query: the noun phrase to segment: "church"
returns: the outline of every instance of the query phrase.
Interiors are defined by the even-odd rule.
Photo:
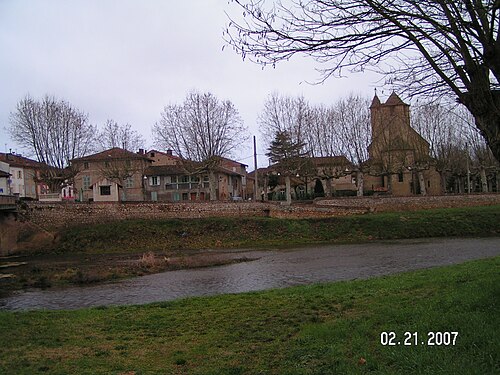
[[[416,131],[410,126],[410,106],[402,101],[397,94],[393,92],[386,101],[382,104],[376,93],[370,106],[371,118],[372,141],[368,148],[369,160],[363,164],[364,182],[363,187],[365,192],[372,191],[376,193],[383,193],[395,196],[424,195],[437,195],[442,194],[442,190],[440,174],[436,169],[436,162],[430,155],[428,142]]]

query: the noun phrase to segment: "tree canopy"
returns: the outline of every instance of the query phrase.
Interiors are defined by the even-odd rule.
[[[38,161],[59,169],[67,167],[72,159],[86,155],[89,151],[93,151],[94,143],[95,127],[89,123],[88,116],[65,101],[46,95],[40,101],[27,96],[18,102],[15,111],[10,114],[10,133],[13,139],[30,154],[35,156]]]
[[[257,0],[232,0],[242,11],[242,17],[232,14],[225,35],[226,41],[244,57],[264,65],[274,65],[278,62],[287,60],[296,54],[305,54],[317,60],[321,65],[322,79],[344,75],[346,71],[355,72],[370,70],[383,74],[387,82],[400,92],[410,95],[422,94],[435,97],[452,96],[467,107],[474,117],[477,126],[496,158],[500,160],[500,63],[499,0],[461,0],[457,1],[441,0],[279,0],[275,1]]]
[[[190,92],[182,104],[172,104],[165,106],[161,114],[161,119],[153,127],[153,133],[156,145],[165,149],[171,149],[182,158],[194,161],[205,162],[215,157],[225,157],[230,156],[232,151],[247,139],[247,131],[237,110],[231,101],[227,100],[221,101],[210,93]]]
[[[101,149],[104,150],[116,147],[122,148],[132,152],[135,152],[141,148],[144,148],[145,141],[141,134],[134,130],[130,124],[119,125],[115,120],[108,119],[99,133],[97,141]]]

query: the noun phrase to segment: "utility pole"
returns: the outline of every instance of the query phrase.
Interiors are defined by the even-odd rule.
[[[471,188],[470,184],[471,184],[470,180],[470,176],[469,159],[469,152],[468,143],[465,144],[466,148],[466,159],[467,177],[467,190],[469,195],[471,192]]]
[[[257,202],[258,196],[258,189],[259,191],[258,184],[258,174],[257,159],[256,142],[256,138],[257,137],[253,136],[254,157],[254,175],[255,179],[254,186],[254,202]]]

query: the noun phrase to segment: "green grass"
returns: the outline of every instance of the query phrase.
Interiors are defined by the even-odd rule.
[[[382,213],[320,219],[227,218],[151,220],[125,220],[94,225],[79,226],[66,229],[59,234],[59,240],[52,250],[61,253],[102,253],[125,252],[140,253],[148,251],[156,252],[216,248],[236,248],[298,245],[316,243],[339,243],[408,238],[463,236],[481,236],[498,235],[500,231],[500,206],[427,210],[410,212]]]
[[[500,257],[451,266],[359,281],[342,282],[235,295],[188,299],[152,305],[51,312],[0,312],[0,374],[9,374],[269,374],[500,374],[500,271]],[[440,332],[459,331],[455,346],[382,346],[379,334],[384,331],[395,331],[400,339],[405,332],[417,332],[424,341],[429,331]],[[366,364],[359,364],[361,358],[366,360]]]

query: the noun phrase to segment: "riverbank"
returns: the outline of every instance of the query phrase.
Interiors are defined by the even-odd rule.
[[[132,374],[155,373],[202,374],[320,374],[331,373],[354,374],[369,372],[406,374],[419,373],[485,374],[498,372],[500,322],[498,273],[500,262],[498,257],[463,264],[360,281],[342,282],[235,295],[188,299],[153,305],[51,312],[0,313],[0,372],[8,374],[63,373],[96,374]],[[393,335],[381,332],[395,332],[394,345],[382,345]]]
[[[230,218],[142,220],[125,220],[108,223],[76,226],[59,230],[54,234],[55,240],[49,247],[43,246],[30,253],[22,253],[18,256],[0,259],[0,264],[9,262],[28,263],[14,267],[3,268],[0,272],[12,275],[10,279],[0,280],[3,293],[24,288],[91,284],[171,270],[219,265],[250,260],[236,253],[227,253],[224,249],[249,249],[288,248],[292,246],[332,243],[357,243],[384,240],[436,237],[493,236],[500,234],[500,206],[443,209],[407,212],[383,213],[319,219]]]

